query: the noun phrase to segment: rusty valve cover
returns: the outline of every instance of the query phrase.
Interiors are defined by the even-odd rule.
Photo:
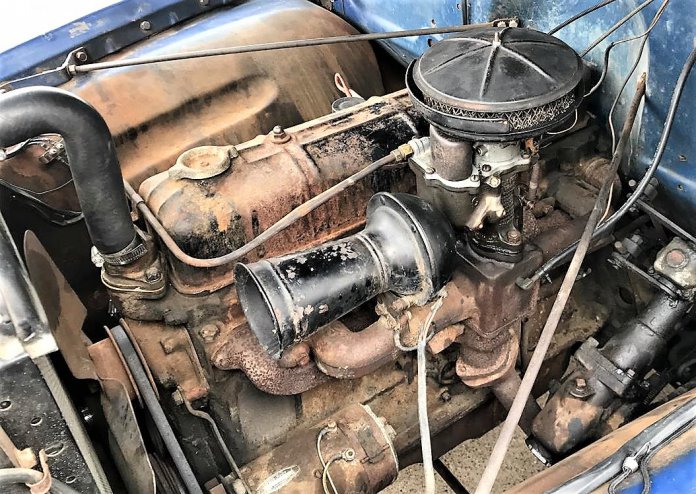
[[[281,129],[238,146],[198,148],[184,153],[172,168],[143,182],[139,190],[149,206],[170,234],[187,254],[201,258],[213,258],[234,250],[255,237],[297,206],[372,162],[417,134],[415,121],[405,112],[406,98],[402,92],[395,97],[374,98],[352,111],[327,116],[287,130]],[[350,193],[337,197],[274,237],[245,260],[250,261],[298,250],[336,238],[362,226],[368,200],[378,191],[407,192],[413,188],[413,176],[405,169],[381,170],[354,186]],[[230,284],[233,278],[231,265],[213,269],[200,269],[187,266],[172,257],[172,281],[179,292],[189,294],[213,291]]]

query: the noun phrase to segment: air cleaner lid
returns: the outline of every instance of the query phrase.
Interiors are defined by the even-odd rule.
[[[490,27],[467,31],[464,35],[448,38],[434,45],[412,64],[407,75],[407,84],[417,107],[425,106],[424,113],[427,118],[442,127],[458,129],[473,125],[472,132],[495,133],[495,126],[482,122],[484,128],[478,129],[474,123],[485,120],[507,120],[507,132],[525,131],[529,133],[559,122],[575,110],[582,97],[583,62],[573,49],[555,37],[527,28],[500,28]],[[464,119],[469,122],[451,122],[451,117]],[[526,112],[520,115],[506,115],[515,112]],[[505,133],[505,129],[500,127],[498,132]],[[438,118],[438,113],[449,118]]]

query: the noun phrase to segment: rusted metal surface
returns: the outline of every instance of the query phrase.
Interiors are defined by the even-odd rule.
[[[513,368],[503,377],[491,386],[493,393],[500,403],[504,406],[508,411],[520,386],[521,380],[517,372]],[[539,413],[540,409],[534,398],[530,396],[519,423],[522,430],[528,435],[531,433],[534,417]]]
[[[97,378],[101,381],[117,381],[126,391],[130,400],[134,399],[138,396],[132,379],[122,359],[118,350],[110,339],[105,339],[89,346],[87,350],[95,368]]]
[[[308,365],[311,361],[310,353],[311,349],[307,342],[300,342],[287,349],[283,354],[278,361],[279,366],[286,368],[290,368]]]
[[[458,323],[446,327],[440,331],[434,334],[432,338],[428,342],[426,346],[428,352],[434,355],[440,353],[457,341],[457,340],[465,331],[465,325]]]
[[[347,407],[310,428],[291,438],[284,444],[242,468],[242,474],[253,491],[257,493],[310,494],[322,494],[326,492],[322,484],[323,467],[319,457],[318,443],[323,462],[329,463],[328,472],[338,492],[360,492],[366,494],[377,493],[396,479],[398,468],[396,453],[391,442],[392,431],[383,419],[378,418],[368,407],[356,404]]]
[[[140,194],[165,229],[186,254],[199,258],[213,258],[229,253],[266,230],[295,207],[382,157],[417,134],[416,123],[406,112],[409,104],[405,93],[401,92],[384,98],[375,98],[348,111],[330,115],[286,130],[287,142],[277,143],[272,134],[259,137],[236,147],[238,154],[225,172],[205,180],[181,179],[164,172],[145,181],[140,188]],[[336,238],[363,225],[367,201],[378,191],[407,192],[413,188],[413,176],[407,169],[384,169],[355,184],[349,193],[337,196],[266,242],[247,257],[247,261],[304,249]],[[176,289],[182,293],[196,293],[215,290],[232,283],[231,265],[208,269],[192,268],[170,255],[171,277]]]
[[[267,53],[255,53],[220,59],[175,62],[162,66],[125,68],[82,77],[65,84],[63,88],[76,93],[93,105],[104,117],[112,133],[125,178],[137,187],[144,179],[169,168],[184,151],[200,145],[233,145],[267,132],[277,125],[288,127],[330,113],[332,102],[342,95],[333,84],[334,74],[340,73],[353,89],[366,97],[383,94],[380,74],[372,48],[364,43],[293,49]],[[187,49],[202,49],[298,38],[354,34],[356,30],[337,16],[307,1],[287,2],[286,8],[250,9],[244,6],[216,10],[166,34],[167,42],[162,46],[162,34],[140,42],[104,60],[119,60],[148,53],[166,54],[186,44]],[[13,207],[22,204],[22,213],[9,218],[12,227],[24,231],[27,221],[40,225],[42,241],[90,310],[105,312],[108,298],[99,289],[100,283],[90,262],[89,250],[92,245],[82,222],[60,229],[47,228],[45,219],[21,199],[12,202]],[[44,165],[46,149],[30,145],[15,157],[0,162],[0,178],[24,188],[40,192],[67,185],[39,197],[55,208],[79,211],[68,168],[56,161]]]
[[[386,325],[383,319],[380,319],[360,332],[353,332],[340,322],[336,321],[323,329],[309,340],[317,365],[321,371],[330,376],[342,379],[351,379],[364,376],[389,362],[394,361],[400,352],[394,344],[394,331]]]
[[[462,292],[472,294],[478,308],[478,314],[466,323],[468,327],[484,338],[491,338],[503,332],[507,331],[533,310],[536,300],[536,295],[519,289],[515,284],[515,280],[523,274],[533,271],[543,261],[540,251],[529,247],[525,252],[522,260],[514,264],[497,262],[481,257],[469,250],[463,251],[461,258],[465,264],[461,270],[467,275],[462,277],[458,288]]]
[[[535,437],[553,452],[561,454],[566,453],[573,447],[588,436],[588,431],[595,430],[600,419],[612,411],[590,399],[595,393],[595,387],[579,373],[575,373],[566,380],[563,385],[544,407],[534,422],[533,432]]]
[[[261,133],[268,132],[276,125],[289,126],[329,113],[331,102],[341,95],[333,84],[334,73],[340,73],[359,94],[367,96],[381,94],[382,86],[375,57],[368,42],[285,50],[281,52],[255,53],[147,66],[128,67],[87,75],[69,82],[62,87],[78,94],[89,102],[104,116],[115,139],[125,178],[136,186],[144,179],[170,167],[182,152],[200,145],[228,145],[246,141]],[[199,26],[197,35],[192,35],[185,24],[178,31],[169,34],[166,46],[157,46],[158,37],[142,42],[104,59],[104,61],[128,59],[156,48],[158,56],[180,50],[177,38],[185,38],[187,51],[234,46],[279,40],[353,34],[356,30],[337,16],[309,2],[299,1],[282,9],[232,9],[215,20],[213,16],[188,22]],[[200,29],[205,23],[212,23],[209,29]]]
[[[142,300],[160,299],[165,293],[167,288],[167,281],[163,260],[157,249],[154,238],[136,227],[136,235],[140,236],[142,242],[146,249],[146,253],[134,262],[122,266],[104,262],[101,272],[101,280],[109,291],[112,298],[122,314],[130,314],[134,307],[142,306]]]
[[[0,426],[0,448],[13,466],[19,468],[33,468],[37,463],[37,459],[35,454],[31,448],[25,448],[21,450],[16,447],[12,440],[7,434],[2,426]]]
[[[283,367],[263,349],[257,339],[248,327],[244,325],[234,329],[228,341],[221,345],[211,357],[212,364],[219,369],[228,370],[237,369],[242,370],[255,386],[266,393],[280,395],[292,395],[302,393],[329,380],[328,376],[320,371],[314,363],[291,368]]]
[[[629,440],[682,404],[696,396],[696,391],[692,390],[636,419],[608,435],[600,439],[548,469],[528,479],[505,493],[508,494],[539,494],[546,492],[601,462],[615,452]],[[667,462],[693,446],[693,442],[696,438],[696,428],[692,428],[666,447],[657,452],[650,464],[651,468],[666,464]],[[607,484],[594,491],[598,494],[607,492]]]
[[[11,152],[7,159],[0,161],[0,179],[11,184],[39,194],[40,199],[54,208],[72,211],[79,211],[79,206],[72,182],[71,173],[64,160],[65,156],[57,153],[49,160],[46,155],[50,147],[54,147],[56,143],[62,142],[59,136],[52,134],[47,134],[35,144],[25,146],[15,154]]]
[[[460,273],[456,273],[452,281],[446,284],[444,288],[447,294],[443,301],[442,305],[438,310],[432,322],[432,330],[436,335],[445,330],[454,324],[477,317],[479,310],[471,293],[460,288],[466,283],[466,278]],[[418,336],[430,312],[432,304],[428,304],[424,306],[409,306],[410,301],[406,298],[399,298],[378,307],[378,312],[383,313],[382,317],[387,320],[390,327],[399,332],[399,340],[404,347],[415,347]],[[443,338],[447,339],[445,334]]]
[[[87,314],[86,309],[45,249],[33,232],[27,231],[24,238],[24,251],[28,270],[32,281],[45,312],[57,344],[72,374],[79,379],[97,379],[97,373],[93,362],[87,350],[87,346],[91,343],[81,329]]]
[[[194,401],[207,395],[209,387],[189,334],[186,329],[180,326],[166,326],[160,323],[127,320],[129,331],[141,352],[148,367],[156,381],[166,388],[174,388],[179,387],[187,400]]]
[[[584,280],[576,285],[566,308],[563,318],[563,323],[559,328],[549,350],[553,355],[570,348],[579,342],[583,342],[590,336],[596,333],[608,320],[611,312],[608,306],[597,299],[597,294],[602,292],[603,287],[588,280]],[[521,339],[521,359],[525,368],[537,341],[560,284],[544,285],[545,290],[538,302],[536,311],[530,315],[524,324]]]
[[[523,274],[531,271],[541,264],[542,258],[539,250],[527,247],[520,262],[514,264],[504,263],[484,259],[469,250],[462,252],[462,258],[466,267],[465,274],[455,278],[460,293],[466,293],[473,298],[473,303],[476,309],[465,322],[466,330],[460,339],[461,347],[456,366],[457,374],[464,383],[475,388],[492,385],[513,369],[518,355],[520,327],[521,322],[536,307],[537,290],[524,291],[515,286],[515,280]]]
[[[491,337],[483,337],[474,331],[466,331],[460,340],[461,346],[456,365],[456,373],[463,383],[472,388],[479,388],[494,385],[504,378],[508,373],[513,372],[519,349],[519,329],[512,327]]]

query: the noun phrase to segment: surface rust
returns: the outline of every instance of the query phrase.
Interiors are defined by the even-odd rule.
[[[240,369],[257,388],[269,394],[284,395],[300,394],[329,380],[328,376],[320,371],[314,362],[310,362],[303,366],[289,367],[284,367],[280,365],[279,361],[271,357],[260,344],[249,328],[244,325],[234,329],[230,339],[219,347],[212,356],[211,361],[214,366],[223,370]]]
[[[292,481],[279,492],[290,494],[321,494],[325,492],[321,480],[322,467],[316,445],[320,431],[327,429],[320,442],[322,458],[326,461],[350,449],[356,456],[352,461],[336,460],[332,462],[329,472],[339,492],[356,492],[370,494],[378,492],[395,480],[398,472],[397,461],[388,436],[389,430],[382,421],[361,405],[353,404],[304,431],[292,437],[285,443],[242,468],[242,474],[254,492],[275,492],[264,487],[278,482],[279,478],[292,477]]]
[[[217,57],[144,66],[132,66],[84,75],[62,86],[78,94],[94,106],[104,117],[115,139],[118,154],[126,179],[136,187],[144,179],[170,167],[181,153],[196,146],[237,144],[269,131],[276,125],[287,126],[313,119],[330,112],[332,101],[341,95],[333,83],[334,73],[340,73],[360,95],[369,96],[382,93],[383,89],[375,57],[369,43],[354,43]],[[251,15],[193,36],[183,25],[187,51],[236,46],[287,39],[296,39],[353,34],[357,32],[349,24],[324,9],[307,2],[290,9],[255,9]],[[144,41],[103,59],[104,61],[126,59],[135,56],[156,41]],[[159,56],[179,50],[177,31],[169,34],[170,44],[157,47]]]
[[[415,123],[405,111],[405,93],[397,93],[388,97],[373,99],[361,106],[340,114],[333,114],[286,130],[288,141],[279,144],[270,136],[261,136],[237,147],[238,156],[232,159],[231,167],[219,175],[202,180],[181,179],[164,172],[143,182],[140,192],[150,209],[182,250],[190,256],[206,259],[223,255],[235,250],[267,229],[296,207],[363,168],[417,134]],[[408,192],[414,188],[414,175],[403,167],[378,171],[353,185],[348,193],[338,195],[270,239],[245,258],[247,262],[308,248],[342,236],[363,226],[368,201],[377,191]],[[170,255],[171,277],[178,291],[185,293],[196,293],[216,290],[233,282],[232,265],[207,269],[191,268]]]
[[[386,325],[384,319],[381,319],[359,332],[352,332],[344,325],[337,321],[329,325],[310,338],[309,344],[314,353],[314,358],[319,368],[325,373],[333,377],[344,379],[352,379],[364,376],[389,362],[393,362],[401,352],[396,347],[394,343],[394,331]]]
[[[610,434],[602,438],[541,473],[530,478],[505,493],[510,494],[541,494],[570,479],[601,462],[615,452],[626,442],[689,400],[696,397],[696,391],[692,390],[638,418]],[[667,447],[657,452],[650,465],[655,467],[664,466],[667,462],[691,448],[696,437],[696,429],[692,428]],[[606,484],[593,491],[598,494],[608,492]]]
[[[209,390],[208,384],[195,351],[189,334],[185,328],[180,326],[168,326],[158,323],[128,320],[128,326],[153,376],[163,387],[171,389],[179,387],[188,401],[194,401],[206,396]]]

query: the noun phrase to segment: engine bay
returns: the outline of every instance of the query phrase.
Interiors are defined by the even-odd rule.
[[[690,437],[695,413],[692,316],[696,289],[696,243],[689,221],[663,202],[664,188],[656,176],[696,54],[690,54],[674,87],[653,159],[635,174],[635,155],[646,146],[637,136],[653,92],[640,50],[610,110],[603,102],[611,48],[626,40],[605,42],[604,67],[593,64],[561,38],[530,26],[511,8],[483,22],[455,27],[402,68],[382,46],[371,46],[352,26],[328,9],[302,0],[291,0],[265,11],[255,1],[227,7],[96,60],[83,48],[73,51],[63,67],[71,77],[58,87],[17,79],[0,86],[0,175],[4,219],[0,233],[0,302],[4,340],[0,392],[0,444],[4,468],[37,472],[0,485],[32,492],[235,493],[377,493],[390,486],[407,466],[423,462],[426,493],[434,492],[434,469],[444,453],[503,424],[476,493],[490,493],[514,432],[521,429],[530,454],[549,468],[509,492],[618,492],[635,484],[664,441]],[[644,41],[667,8],[667,0],[648,19]],[[283,40],[302,37],[304,46],[286,46],[273,35],[280,32]],[[453,492],[467,492],[456,480],[448,483]],[[175,77],[165,62],[181,67]]]

